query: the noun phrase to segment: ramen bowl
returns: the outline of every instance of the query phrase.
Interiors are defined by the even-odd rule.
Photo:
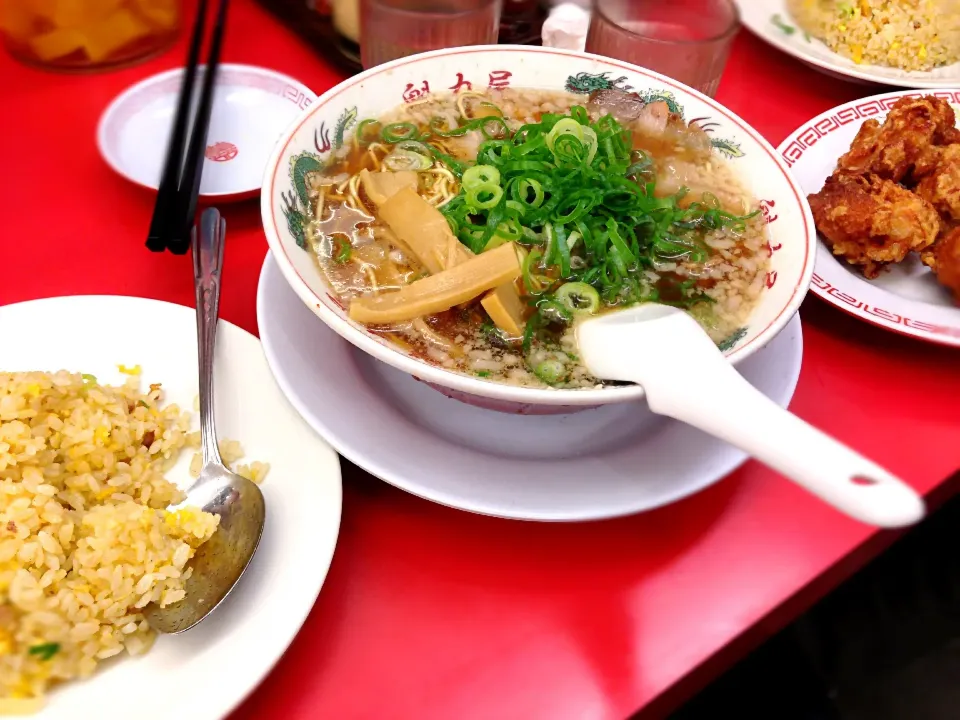
[[[813,221],[804,196],[773,148],[749,125],[717,102],[667,77],[614,59],[579,52],[540,47],[499,45],[454,48],[407,57],[366,71],[329,90],[300,115],[277,145],[267,167],[261,200],[262,219],[269,246],[288,283],[318,318],[359,349],[461,401],[499,411],[529,414],[557,413],[644,398],[642,388],[635,386],[595,386],[573,389],[520,386],[450,370],[423,359],[351,319],[345,304],[335,293],[307,242],[304,230],[310,219],[306,173],[314,171],[353,140],[360,121],[379,117],[405,103],[415,103],[433,93],[506,88],[554,91],[582,95],[585,104],[591,92],[613,88],[639,94],[647,103],[659,101],[707,133],[714,155],[724,161],[760,207],[768,242],[762,252],[766,263],[759,295],[744,323],[718,344],[735,365],[765,345],[781,331],[797,311],[811,281],[816,238]]]

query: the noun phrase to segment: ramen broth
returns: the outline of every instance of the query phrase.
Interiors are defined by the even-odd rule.
[[[585,317],[647,300],[680,306],[692,314],[718,344],[741,328],[762,292],[768,262],[766,228],[756,200],[748,194],[701,129],[687,125],[662,102],[648,103],[621,91],[598,91],[588,99],[567,93],[510,89],[480,93],[436,94],[360,124],[352,143],[306,181],[315,206],[307,236],[321,269],[350,315],[412,355],[442,367],[490,380],[535,387],[592,388],[601,384],[579,363],[574,326]]]

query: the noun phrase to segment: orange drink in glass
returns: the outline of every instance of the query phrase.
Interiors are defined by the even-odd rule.
[[[181,26],[182,15],[181,0],[3,0],[0,4],[0,35],[13,56],[25,62],[46,68],[71,71],[83,71],[130,64],[155,54],[169,47],[174,41]]]

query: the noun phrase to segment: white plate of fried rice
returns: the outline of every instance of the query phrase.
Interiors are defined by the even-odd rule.
[[[33,301],[0,308],[0,625],[0,714],[28,714],[41,720],[66,718],[215,720],[224,717],[256,687],[293,640],[318,595],[333,556],[342,511],[339,458],[297,415],[276,387],[256,338],[228,322],[220,322],[215,370],[218,428],[226,462],[261,484],[267,503],[267,519],[259,550],[236,590],[210,618],[184,635],[154,637],[138,609],[150,601],[176,601],[193,552],[215,531],[216,519],[193,509],[167,510],[190,482],[195,453],[197,373],[195,316],[192,309],[153,300],[126,297],[84,296]]]
[[[914,88],[943,88],[956,86],[960,73],[960,5],[953,0],[736,0],[743,24],[761,38],[784,52],[825,73],[842,79]]]

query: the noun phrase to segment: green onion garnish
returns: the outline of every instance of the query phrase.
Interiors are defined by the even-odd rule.
[[[572,312],[576,314],[594,314],[599,310],[601,301],[600,296],[596,289],[584,282],[569,282],[561,286],[555,293],[556,299],[564,305]]]
[[[436,160],[440,160],[445,166],[458,177],[461,177],[466,168],[464,164],[452,157],[446,154],[432,144],[425,145],[429,151]]]
[[[433,164],[433,159],[425,147],[426,154],[400,148],[401,142],[383,160],[384,167],[391,171],[411,171],[418,172],[430,169]],[[412,144],[420,144],[413,141]]]
[[[431,136],[421,140],[434,159],[443,163],[461,180],[458,195],[440,207],[456,237],[476,254],[513,241],[525,249],[520,273],[526,297],[535,310],[527,322],[522,344],[525,357],[530,358],[534,346],[557,350],[559,336],[576,315],[647,301],[661,301],[687,308],[710,301],[694,281],[675,280],[663,295],[651,272],[659,262],[705,262],[712,252],[703,238],[706,233],[726,228],[741,232],[753,215],[738,216],[723,209],[716,197],[708,195],[680,205],[688,190],[665,197],[655,197],[656,165],[650,156],[634,147],[632,133],[609,114],[592,121],[585,108],[576,105],[565,115],[548,113],[510,133],[499,118],[461,119],[459,127],[450,127],[448,119],[436,118],[430,123]],[[477,129],[485,131],[474,163],[464,163],[445,154],[442,138]],[[538,377],[549,383],[564,383],[566,369],[549,362],[537,364]],[[399,132],[393,125],[383,131]]]
[[[771,22],[778,28],[787,35],[791,35],[796,32],[796,28],[784,22],[779,14],[774,14],[771,18]]]
[[[479,119],[479,121],[475,121],[484,136],[488,139],[500,139],[509,136],[509,129],[503,118],[499,116],[491,116]]]
[[[364,147],[370,144],[376,136],[370,137],[373,132],[368,132],[368,129],[373,130],[374,126],[378,128],[381,126],[380,122],[374,119],[367,119],[360,122],[357,127],[356,136],[358,144]]]
[[[29,655],[36,657],[42,661],[49,661],[52,657],[58,653],[61,648],[61,644],[54,642],[31,646],[28,650]]]
[[[381,137],[383,141],[389,144],[393,144],[405,140],[414,140],[419,136],[419,132],[417,128],[413,123],[407,122],[400,122],[387,125],[381,129]]]
[[[345,240],[336,240],[337,250],[334,256],[335,261],[342,264],[348,262],[352,253],[352,247],[349,241]]]
[[[546,383],[552,385],[556,384],[562,380],[566,373],[566,369],[560,361],[551,359],[541,362],[534,367],[534,374]]]
[[[463,175],[462,180],[463,187],[467,189],[482,184],[490,184],[499,185],[501,176],[499,170],[495,167],[491,165],[477,165],[466,170]]]
[[[480,183],[466,189],[465,200],[467,205],[472,211],[488,210],[497,206],[503,197],[503,189],[498,185],[491,183]]]

